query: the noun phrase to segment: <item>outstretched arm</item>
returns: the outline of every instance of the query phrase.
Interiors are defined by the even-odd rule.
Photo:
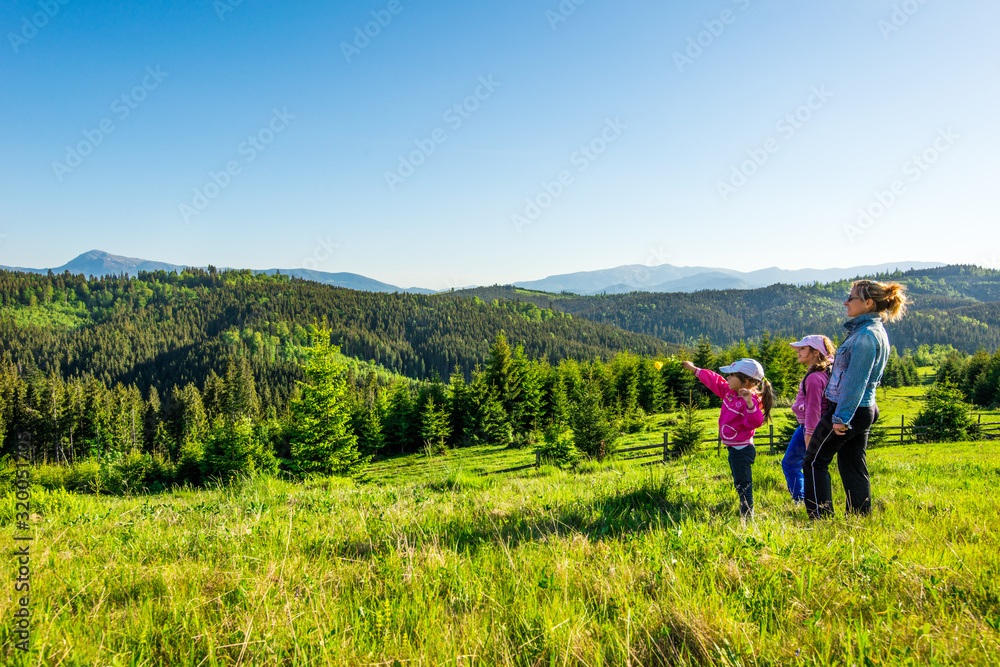
[[[724,399],[729,388],[728,382],[719,374],[706,369],[700,369],[689,361],[684,361],[681,366],[689,371],[694,372],[699,381],[715,394]]]

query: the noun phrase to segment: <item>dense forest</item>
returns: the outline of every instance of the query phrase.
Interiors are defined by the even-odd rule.
[[[527,357],[557,363],[563,359],[609,358],[624,350],[650,357],[679,349],[654,338],[518,302],[442,299],[422,295],[363,292],[322,285],[314,282],[242,271],[217,272],[211,268],[206,271],[140,273],[137,277],[115,276],[92,279],[66,274],[48,276],[0,271],[0,354],[8,353],[17,364],[67,377],[92,376],[107,385],[134,384],[144,393],[155,386],[162,394],[174,385],[203,384],[211,371],[222,373],[226,359],[239,349],[264,391],[264,406],[284,406],[300,372],[301,349],[309,344],[310,325],[325,318],[343,355],[368,362],[389,373],[420,379],[449,376],[456,367],[469,379],[475,366],[485,360],[495,335],[503,331],[524,346]]]
[[[750,290],[709,290],[691,293],[634,293],[602,296],[578,296],[566,293],[556,295],[505,286],[458,291],[451,296],[485,299],[508,299],[527,303],[660,338],[667,342],[691,346],[703,335],[710,336],[715,344],[726,346],[767,333],[798,338],[807,333],[822,333],[835,339],[843,336],[844,300],[852,281],[846,281],[805,286],[780,285]],[[897,281],[905,284],[912,299],[909,315],[887,327],[891,342],[902,351],[915,350],[921,345],[952,345],[970,355],[981,348],[992,351],[1000,348],[1000,272],[973,266],[951,266],[878,275],[875,279]]]
[[[321,330],[325,343],[339,347],[337,365],[345,373],[342,402],[350,411],[349,433],[366,455],[415,450],[428,442],[428,421],[453,410],[462,428],[449,430],[448,444],[481,440],[511,442],[515,432],[536,430],[542,418],[542,382],[551,382],[551,365],[577,361],[603,369],[603,361],[664,357],[673,348],[653,338],[515,302],[439,299],[419,295],[360,292],[246,271],[218,272],[210,267],[207,271],[161,272],[87,279],[81,276],[0,272],[0,434],[7,454],[20,433],[33,434],[39,460],[69,463],[94,459],[111,465],[130,455],[145,456],[190,482],[226,469],[221,460],[238,449],[262,468],[294,460],[293,409],[304,385],[303,368]],[[491,399],[483,388],[484,369],[504,331],[518,343],[510,353],[518,379],[525,376],[532,407],[513,411],[513,397]],[[502,381],[505,393],[521,381]],[[468,399],[460,387],[476,387]]]

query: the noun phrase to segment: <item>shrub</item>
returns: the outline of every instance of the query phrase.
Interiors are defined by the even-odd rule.
[[[52,464],[47,465],[38,465],[33,468],[31,472],[31,481],[41,487],[47,489],[67,488],[67,481],[70,477],[71,468],[67,466]]]
[[[529,448],[534,449],[538,444],[540,439],[539,434],[533,431],[521,431],[514,434],[510,444],[507,448],[516,449],[520,449]]]
[[[629,412],[622,418],[622,432],[629,434],[633,434],[647,431],[649,428],[649,421],[647,415],[640,407],[635,410]]]
[[[573,444],[572,435],[563,429],[554,427],[546,430],[541,443],[537,449],[543,464],[552,464],[560,467],[565,466],[572,466],[580,457]]]
[[[179,461],[177,465],[176,474],[177,481],[186,483],[196,486],[200,486],[203,481],[203,474],[204,448],[202,444],[195,440],[188,440],[181,445]]]
[[[577,408],[570,416],[570,424],[573,431],[574,443],[579,450],[587,456],[601,461],[614,453],[619,434],[601,404],[598,392],[594,388],[589,388],[581,395]]]
[[[141,490],[146,488],[147,475],[151,467],[151,457],[137,451],[133,451],[110,467],[108,478],[108,490],[115,494],[125,493],[131,490]]]
[[[16,470],[16,466],[10,455],[5,455],[0,458],[0,496],[4,495],[15,490]]]
[[[260,429],[255,427],[249,418],[243,417],[233,421],[226,421],[215,426],[209,435],[205,448],[204,459],[202,463],[203,479],[215,478],[221,481],[244,475],[253,475],[257,473],[274,473],[278,467],[278,462],[273,453],[265,433]]]
[[[681,416],[672,433],[673,451],[679,455],[691,452],[705,439],[706,427],[697,414],[698,407],[691,403],[681,405]]]
[[[963,394],[954,383],[947,379],[933,386],[926,396],[925,403],[913,423],[917,430],[917,438],[926,442],[947,442],[973,439],[978,436],[979,430],[971,415],[973,406],[965,402]]]
[[[174,485],[177,481],[177,466],[173,463],[159,454],[153,454],[152,456],[146,455],[149,460],[146,476],[146,484],[149,490],[155,492],[162,491]]]
[[[102,469],[100,463],[95,460],[89,460],[76,463],[71,467],[70,473],[67,479],[67,488],[72,491],[90,493],[102,488],[101,480],[102,476]]]

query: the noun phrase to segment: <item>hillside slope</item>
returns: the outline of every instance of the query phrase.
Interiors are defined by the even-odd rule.
[[[140,273],[137,278],[111,277],[92,280],[66,274],[51,276],[0,271],[0,352],[21,365],[70,377],[90,374],[112,387],[116,383],[156,386],[161,392],[174,384],[201,383],[211,369],[219,373],[234,350],[243,348],[251,357],[257,379],[285,396],[299,376],[297,356],[308,342],[311,323],[326,319],[345,355],[371,362],[410,378],[448,377],[457,366],[466,376],[487,357],[492,340],[503,330],[513,345],[523,344],[527,357],[555,363],[566,358],[607,358],[626,350],[645,355],[666,354],[678,348],[646,335],[624,331],[613,326],[509,301],[492,303],[463,299],[443,299],[424,295],[360,292],[301,280],[242,271],[212,273],[190,268],[180,274],[170,272]]]
[[[595,296],[579,296],[565,293],[553,294],[504,286],[457,291],[450,296],[521,301],[659,338],[670,343],[690,346],[701,336],[707,336],[715,345],[728,346],[742,339],[753,338],[765,333],[797,337],[811,332],[842,338],[844,315],[843,300],[852,282],[843,281],[805,286],[779,285],[750,290],[723,290],[688,293],[658,293],[636,292]],[[907,285],[912,301],[907,317],[888,326],[891,341],[901,349],[913,349],[923,344],[949,343],[968,353],[984,347],[991,351],[1000,348],[1000,272],[971,266],[945,266],[876,276],[884,280],[895,280]]]

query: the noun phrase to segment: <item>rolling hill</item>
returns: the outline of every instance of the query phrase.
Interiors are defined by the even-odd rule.
[[[685,293],[651,293],[635,291],[629,293],[588,296],[549,293],[504,286],[455,291],[454,298],[506,299],[524,302],[651,336],[679,345],[693,345],[701,335],[724,347],[766,333],[791,336],[819,333],[842,338],[844,317],[843,296],[849,291],[851,280],[840,281],[802,286],[783,284],[748,290],[714,290]],[[949,266],[877,275],[881,279],[894,279],[907,285],[912,299],[909,315],[887,327],[893,344],[900,349],[913,349],[924,344],[950,344],[969,353],[981,348],[992,350],[1000,349],[1000,272],[972,266]]]

